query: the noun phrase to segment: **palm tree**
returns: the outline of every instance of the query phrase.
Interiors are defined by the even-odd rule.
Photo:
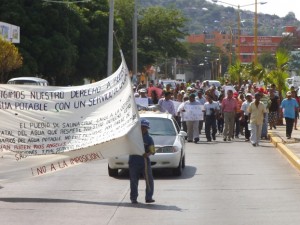
[[[286,85],[286,80],[289,76],[288,72],[287,72],[289,68],[290,55],[288,51],[284,49],[278,49],[275,54],[276,60],[276,68],[270,71],[269,75],[268,73],[268,78],[271,82],[275,84],[277,88],[278,89],[280,102],[282,101],[283,97],[282,98],[283,94],[284,93],[289,89]],[[278,124],[283,124],[283,119],[280,115],[279,117]]]
[[[277,88],[279,93],[280,100],[282,100],[282,93],[287,91],[288,89],[288,87],[286,85],[286,80],[289,76],[288,72],[289,68],[290,55],[288,51],[284,49],[280,49],[276,51],[276,56],[275,54],[276,60],[276,68],[275,68],[269,72],[268,77],[269,80],[276,85]]]
[[[231,83],[233,83],[238,82],[239,86],[241,82],[241,79],[245,78],[243,76],[245,70],[245,66],[238,60],[234,64],[230,66],[228,71],[229,75],[229,79]]]
[[[249,78],[254,82],[259,82],[263,81],[265,85],[268,83],[266,77],[267,79],[267,70],[260,64],[259,64],[252,63],[247,65],[247,71],[249,75]]]

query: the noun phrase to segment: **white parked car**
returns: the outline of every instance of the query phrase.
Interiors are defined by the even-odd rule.
[[[170,84],[171,85],[171,89],[175,89],[176,88],[176,84],[179,83],[175,80],[171,80],[167,79],[165,80],[159,80],[159,83],[163,85],[163,89],[164,87],[165,89],[166,85]]]
[[[33,77],[16,77],[18,78],[13,78],[8,81],[7,84],[25,85],[34,85],[43,86],[47,86],[49,85],[47,80],[41,78]]]
[[[207,80],[203,81],[203,83],[206,82],[208,82],[209,87],[213,85],[217,88],[221,86],[221,85],[220,81],[216,80]]]
[[[154,141],[156,153],[150,157],[152,169],[172,169],[174,175],[179,176],[182,174],[182,171],[185,166],[185,140],[186,132],[181,131],[177,123],[174,119],[171,114],[165,113],[146,111],[148,112],[140,113],[140,117],[146,119],[150,122],[150,126],[149,133]],[[118,169],[128,169],[128,163],[129,155],[126,156],[116,157],[108,159],[108,174],[113,177],[118,176]]]

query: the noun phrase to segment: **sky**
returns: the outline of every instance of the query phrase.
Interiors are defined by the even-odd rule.
[[[282,17],[286,16],[289,12],[293,12],[298,20],[300,20],[300,7],[297,7],[298,3],[298,0],[257,0],[258,4],[257,8],[257,12],[267,14],[274,15],[274,14],[279,16]],[[246,10],[255,11],[255,7],[254,5],[245,7],[241,7],[244,5],[253,4],[255,4],[255,0],[221,0],[224,2],[231,3],[229,4],[236,5],[240,5],[242,10]],[[260,5],[259,2],[267,2],[266,4]],[[229,6],[219,2],[216,4],[222,4],[225,6]]]

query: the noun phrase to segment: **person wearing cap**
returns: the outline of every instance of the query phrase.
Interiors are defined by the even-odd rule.
[[[255,101],[251,102],[248,108],[248,110],[250,121],[251,134],[250,139],[251,144],[255,147],[256,146],[258,146],[261,138],[262,125],[263,125],[264,118],[266,111],[265,105],[260,101],[261,97],[261,95],[260,93],[256,93],[255,96]]]
[[[147,98],[148,100],[148,106],[151,105],[153,105],[153,102],[151,98],[147,97],[147,93],[146,95],[147,91],[145,88],[143,88],[139,90],[140,98]]]
[[[250,137],[250,131],[248,126],[249,118],[249,112],[247,110],[249,106],[252,101],[252,95],[249,93],[247,93],[245,98],[247,99],[242,103],[241,109],[241,113],[240,122],[241,123],[244,125],[245,131],[245,141],[249,141]]]
[[[155,154],[154,142],[152,138],[148,133],[148,129],[150,129],[150,124],[148,120],[142,118],[141,123],[141,129],[144,145],[144,151],[143,155],[129,155],[129,165],[130,187],[130,199],[133,204],[138,203],[137,199],[138,195],[138,185],[141,174],[143,174],[146,182],[146,192],[145,199],[146,203],[152,203],[156,201],[153,199],[154,187],[154,183],[151,166],[151,162],[148,156]]]
[[[292,98],[292,94],[289,90],[286,94],[286,98],[282,101],[280,106],[282,110],[282,112],[286,122],[286,136],[289,140],[291,137],[293,128],[295,117],[295,111],[298,112],[299,112],[299,105],[295,98]]]
[[[191,142],[198,143],[199,139],[199,119],[197,120],[193,119],[192,121],[188,116],[184,118],[189,118],[183,120],[186,121],[187,129],[187,138],[188,142]],[[186,109],[188,106],[195,105],[199,105],[200,107],[200,103],[196,101],[195,100],[196,95],[193,93],[192,92],[189,96],[189,100],[183,103],[185,104],[181,107],[180,108],[180,113],[186,114],[189,113]],[[199,109],[200,111],[200,108]]]

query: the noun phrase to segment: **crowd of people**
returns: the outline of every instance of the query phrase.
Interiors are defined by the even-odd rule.
[[[297,121],[299,117],[299,107],[300,99],[294,87],[287,91],[283,100],[280,100],[280,96],[275,84],[272,84],[266,87],[259,86],[254,83],[246,80],[239,84],[231,84],[227,79],[222,86],[217,87],[206,82],[202,82],[198,81],[186,83],[182,82],[173,87],[169,84],[164,87],[160,84],[155,84],[151,81],[148,87],[143,83],[133,87],[135,98],[147,98],[146,104],[149,106],[157,106],[158,110],[172,114],[177,121],[182,130],[187,131],[187,141],[196,143],[200,141],[200,135],[203,131],[206,137],[206,141],[210,142],[216,139],[216,135],[222,135],[224,141],[229,141],[240,138],[244,135],[245,141],[250,142],[254,146],[258,146],[261,139],[267,139],[268,129],[275,129],[280,117],[284,118],[286,123],[286,137],[290,140],[293,129],[297,130]]]

